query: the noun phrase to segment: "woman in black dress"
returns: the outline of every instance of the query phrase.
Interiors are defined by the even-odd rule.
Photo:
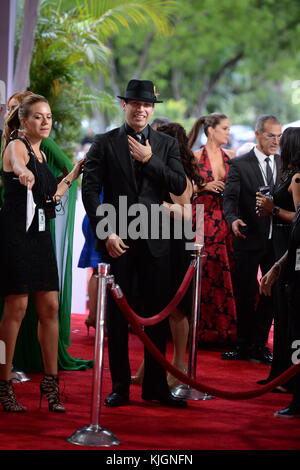
[[[299,350],[294,350],[299,347],[300,327],[300,317],[299,313],[300,295],[300,203],[291,228],[288,246],[288,250],[282,258],[274,264],[270,271],[262,278],[260,288],[261,293],[267,295],[271,295],[271,289],[273,285],[282,273],[285,279],[286,285],[286,300],[287,298],[286,313],[289,321],[288,338],[287,342],[290,362],[289,366],[299,362]],[[290,385],[293,396],[291,403],[285,408],[275,412],[275,417],[292,418],[300,418],[300,371],[290,381]],[[298,191],[300,192],[300,171],[294,181],[299,187]]]
[[[4,190],[4,204],[0,212],[1,234],[1,263],[5,278],[0,288],[1,294],[4,298],[4,312],[0,327],[0,340],[6,344],[6,363],[0,365],[0,402],[5,412],[24,412],[26,408],[17,402],[10,377],[12,361],[18,332],[26,311],[29,295],[33,293],[39,318],[38,334],[43,360],[45,374],[40,385],[40,394],[47,396],[49,411],[64,412],[65,409],[59,398],[57,355],[58,347],[58,272],[49,224],[50,218],[55,217],[55,205],[70,186],[78,177],[82,170],[83,161],[78,162],[68,176],[57,185],[56,179],[48,167],[45,156],[40,149],[42,139],[49,136],[52,125],[51,110],[47,101],[43,96],[33,94],[24,98],[20,105],[9,117],[6,124],[12,140],[7,140],[2,154]]]
[[[300,185],[296,183],[296,179],[299,178],[300,164],[300,128],[290,127],[285,130],[280,140],[281,156],[281,183],[277,188],[273,194],[273,200],[259,193],[257,196],[257,206],[268,215],[273,215],[273,234],[272,236],[274,249],[275,259],[280,259],[287,250],[288,242],[291,226],[297,206],[300,201]],[[259,383],[264,384],[274,379],[287,369],[290,363],[288,339],[288,317],[286,313],[285,278],[281,275],[274,287],[274,294],[276,307],[274,313],[273,359],[269,377]],[[278,387],[277,391],[285,392],[285,387]]]

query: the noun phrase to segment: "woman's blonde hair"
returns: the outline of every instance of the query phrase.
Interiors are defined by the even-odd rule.
[[[20,101],[18,106],[10,113],[6,120],[5,124],[4,133],[3,131],[5,141],[2,152],[2,156],[10,141],[13,137],[14,132],[20,131],[21,121],[22,118],[27,118],[29,114],[30,109],[33,105],[37,103],[42,102],[49,104],[47,100],[44,96],[32,93],[33,92],[24,92],[23,97]],[[20,97],[23,93],[17,93],[12,95],[8,101],[14,97],[14,98],[18,100],[17,96]]]

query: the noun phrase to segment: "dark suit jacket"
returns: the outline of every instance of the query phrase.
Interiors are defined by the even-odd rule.
[[[237,219],[242,219],[247,225],[246,239],[239,238],[235,237],[234,245],[236,249],[263,249],[268,239],[270,224],[270,217],[260,216],[256,215],[256,194],[259,186],[264,186],[264,182],[254,150],[252,150],[248,153],[231,159],[229,170],[226,181],[224,192],[223,207],[226,220],[231,230],[233,221]],[[278,184],[280,175],[280,160],[278,155],[275,155],[275,160],[277,172],[276,184]]]
[[[169,192],[179,196],[184,192],[186,185],[186,179],[180,157],[177,141],[172,137],[149,128],[149,140],[152,150],[152,158],[145,164],[141,164],[143,177],[141,186],[139,191],[135,178],[132,159],[130,155],[127,136],[124,125],[104,134],[97,135],[87,155],[87,160],[84,167],[82,186],[82,199],[93,230],[96,236],[96,249],[103,252],[105,248],[104,240],[98,240],[96,226],[106,215],[96,215],[96,211],[99,205],[99,194],[104,188],[103,204],[111,204],[116,210],[116,223],[113,227],[113,217],[111,217],[111,227],[108,232],[114,232],[121,236],[125,243],[130,245],[133,241],[119,232],[119,216],[126,217],[126,207],[122,208],[120,204],[119,196],[127,196],[127,209],[134,204],[140,203],[148,207],[148,227],[151,220],[150,209],[152,204],[161,205]],[[157,257],[167,254],[169,244],[168,240],[162,240],[160,236],[159,239],[148,238],[147,243],[152,255]],[[128,217],[128,226],[132,218]],[[146,223],[142,230],[147,230]],[[133,218],[137,217],[138,213]]]

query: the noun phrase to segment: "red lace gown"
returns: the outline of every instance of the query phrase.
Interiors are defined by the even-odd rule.
[[[227,344],[236,341],[236,311],[231,274],[233,271],[233,235],[230,231],[224,217],[222,205],[222,196],[212,192],[204,192],[193,195],[193,217],[195,220],[196,208],[196,204],[204,204],[204,252],[205,256],[202,262],[202,275],[201,298],[199,330],[199,343],[208,343]],[[206,182],[210,182],[214,179],[208,155],[205,146],[202,152],[199,163],[199,169]],[[230,159],[222,149],[222,151],[227,176]]]

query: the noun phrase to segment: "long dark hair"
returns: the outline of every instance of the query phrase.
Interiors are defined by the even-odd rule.
[[[5,122],[4,135],[5,142],[3,147],[2,154],[3,155],[6,148],[10,141],[14,136],[14,131],[16,137],[20,129],[21,123],[21,118],[27,118],[29,114],[31,106],[37,103],[41,102],[48,103],[47,99],[41,95],[34,94],[30,92],[30,93],[24,96],[24,97],[17,107],[11,112]]]
[[[211,114],[202,116],[197,119],[188,135],[188,141],[190,148],[192,148],[198,136],[201,129],[202,127],[206,136],[208,136],[208,128],[210,127],[214,128],[224,119],[228,119],[226,115],[221,113],[213,113]]]
[[[178,142],[181,160],[184,168],[185,173],[189,179],[195,183],[199,187],[204,184],[204,180],[198,169],[198,166],[194,154],[190,148],[188,144],[188,138],[185,130],[179,123],[171,123],[165,124],[159,127],[157,130],[164,133],[176,138]]]
[[[291,173],[300,172],[300,127],[289,127],[284,131],[280,140],[280,147],[281,151],[280,155],[281,161],[281,175],[283,179]]]

